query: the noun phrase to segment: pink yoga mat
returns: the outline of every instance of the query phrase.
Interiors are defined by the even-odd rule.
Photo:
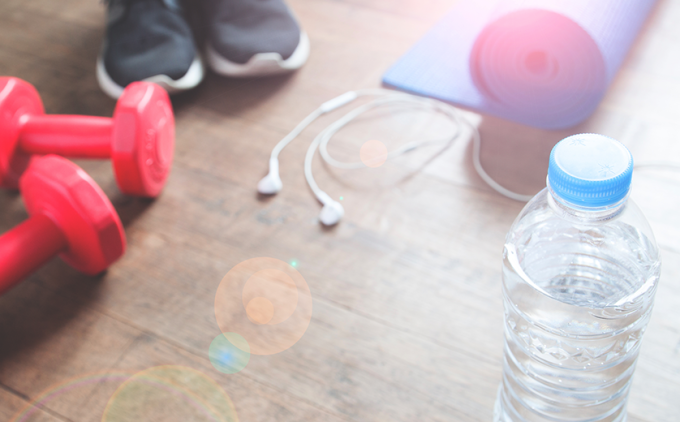
[[[452,10],[384,75],[383,82],[387,85],[415,93],[433,97],[475,110],[540,128],[553,129],[567,128],[583,121],[596,109],[650,12],[657,0],[461,0]]]

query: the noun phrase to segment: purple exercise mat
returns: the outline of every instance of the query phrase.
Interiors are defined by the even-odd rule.
[[[544,129],[558,129],[570,127],[583,121],[595,110],[618,70],[656,0],[498,0],[494,1],[462,0],[383,76],[383,83],[402,90],[439,99],[474,110]]]

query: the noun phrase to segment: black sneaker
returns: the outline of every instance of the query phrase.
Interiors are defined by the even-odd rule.
[[[300,68],[307,60],[310,48],[308,36],[302,31],[286,4],[281,0],[202,0],[204,21],[207,28],[206,60],[212,69],[222,75],[236,77],[261,76],[288,72]]]
[[[204,75],[204,69],[199,55],[196,50],[191,30],[183,15],[178,0],[107,0],[108,5],[106,37],[97,64],[97,79],[103,91],[113,98],[118,98],[129,83],[142,80],[157,83],[171,93],[191,89],[200,83]]]

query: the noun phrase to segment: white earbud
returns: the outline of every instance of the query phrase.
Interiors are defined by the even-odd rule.
[[[272,158],[270,160],[270,164],[269,173],[263,178],[258,182],[258,192],[262,194],[269,195],[276,194],[281,191],[282,187],[282,182],[279,175],[279,166],[278,159]]]
[[[319,201],[323,203],[323,207],[320,214],[319,219],[321,223],[327,226],[331,226],[337,224],[340,220],[344,214],[344,209],[340,203],[336,201],[331,198],[326,194],[322,192],[322,194],[318,196]]]

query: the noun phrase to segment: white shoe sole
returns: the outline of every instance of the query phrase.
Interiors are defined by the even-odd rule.
[[[250,58],[248,62],[244,64],[235,63],[230,61],[222,56],[208,43],[206,50],[206,57],[208,64],[212,70],[221,75],[232,77],[243,77],[266,76],[291,72],[301,67],[306,62],[310,52],[310,42],[306,33],[302,32],[300,36],[300,41],[293,54],[285,61],[279,53],[259,53]]]
[[[201,58],[197,56],[192,63],[186,74],[178,80],[174,80],[166,75],[156,75],[143,80],[146,81],[156,83],[165,89],[170,94],[181,92],[194,88],[203,80],[205,71]],[[106,71],[101,55],[97,61],[97,80],[102,90],[109,96],[114,99],[118,99],[126,88],[119,85],[113,81]]]

